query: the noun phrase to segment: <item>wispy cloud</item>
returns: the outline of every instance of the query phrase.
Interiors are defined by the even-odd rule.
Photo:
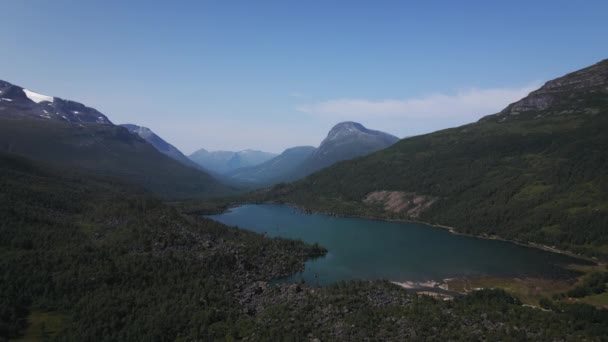
[[[538,83],[515,88],[470,89],[453,94],[433,94],[418,98],[374,100],[345,98],[298,106],[298,111],[317,116],[330,117],[340,120],[353,119],[353,120],[402,118],[417,119],[429,119],[452,118],[456,117],[472,119],[479,118],[480,116],[497,112],[509,104],[525,96],[530,92],[538,87]]]

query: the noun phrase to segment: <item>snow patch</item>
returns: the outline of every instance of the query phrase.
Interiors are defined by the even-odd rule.
[[[43,102],[52,102],[54,101],[54,97],[49,96],[41,94],[31,91],[27,89],[23,89],[24,92],[28,98],[34,102],[38,103]]]
[[[7,98],[2,98],[1,100],[11,102],[14,100]]]

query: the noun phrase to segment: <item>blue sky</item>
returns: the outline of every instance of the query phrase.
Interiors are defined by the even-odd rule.
[[[511,1],[500,4],[488,1],[139,1],[24,0],[3,2],[0,14],[0,78],[45,94],[76,100],[103,111],[114,123],[136,123],[150,128],[188,154],[201,147],[214,150],[252,148],[277,152],[294,145],[317,145],[334,123],[350,120],[403,137],[467,123],[497,111],[549,79],[608,58],[608,1]]]

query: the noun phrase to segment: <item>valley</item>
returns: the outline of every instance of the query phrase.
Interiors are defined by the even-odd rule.
[[[7,338],[20,338],[24,332],[29,338],[89,340],[102,335],[111,340],[146,339],[230,339],[285,340],[307,336],[324,340],[380,338],[390,339],[421,334],[438,339],[460,336],[471,338],[482,336],[499,339],[510,335],[516,326],[527,336],[599,340],[606,332],[606,312],[591,310],[582,304],[551,302],[551,312],[524,307],[519,300],[500,290],[481,290],[447,301],[416,295],[386,281],[347,281],[318,288],[304,284],[273,284],[273,280],[306,270],[304,263],[331,252],[319,245],[267,236],[230,227],[196,215],[186,215],[149,194],[101,179],[91,179],[84,174],[70,173],[19,157],[1,154],[0,159],[1,212],[0,231],[0,268],[5,280],[0,287],[0,333]],[[429,232],[431,228],[423,227],[421,232]],[[573,321],[580,329],[570,328]]]
[[[605,341],[608,333],[608,60],[600,54],[603,20],[580,21],[604,12],[590,3],[580,6],[559,4],[514,6],[492,17],[484,6],[460,4],[450,10],[429,8],[426,19],[415,9],[423,4],[294,4],[152,3],[147,4],[78,2],[48,4],[34,0],[3,5],[4,60],[0,88],[0,341]]]

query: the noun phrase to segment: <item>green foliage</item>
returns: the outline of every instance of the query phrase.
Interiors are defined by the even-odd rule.
[[[607,288],[606,283],[608,283],[608,272],[598,273],[593,273],[585,277],[582,283],[577,286],[573,289],[567,292],[567,296],[572,297],[579,298],[595,294],[600,294],[606,291]]]
[[[149,195],[130,191],[104,181],[87,179],[40,167],[17,157],[0,155],[0,290],[0,337],[16,337],[27,326],[27,316],[31,310],[58,312],[66,318],[60,337],[69,340],[173,340],[181,336],[200,339],[238,338],[245,333],[251,319],[241,315],[237,295],[245,285],[254,281],[283,277],[302,269],[304,259],[324,253],[322,248],[291,240],[269,239],[257,234],[225,226],[210,220],[187,217]]]
[[[415,296],[388,282],[357,282],[341,283],[325,288],[313,288],[298,284],[270,286],[264,281],[280,278],[303,269],[303,260],[326,253],[323,247],[291,240],[271,239],[209,220],[182,215],[177,209],[143,193],[138,193],[99,179],[87,179],[75,174],[69,175],[10,156],[0,154],[0,294],[0,340],[20,336],[63,341],[119,341],[142,340],[167,341],[215,340],[298,341],[317,338],[324,340],[547,340],[599,340],[606,335],[605,313],[584,307],[560,307],[553,313],[522,307],[517,300],[502,291],[486,290],[447,303],[424,296]]]

